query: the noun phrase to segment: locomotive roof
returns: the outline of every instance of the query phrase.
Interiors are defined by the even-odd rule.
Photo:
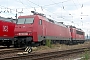
[[[75,28],[77,30],[80,31],[84,32],[83,31],[83,30],[79,28],[76,28],[77,27],[70,25],[66,25],[69,27]]]
[[[63,25],[63,22],[58,22],[49,18],[48,18],[45,16],[37,15],[33,15],[35,16],[42,17],[45,21],[55,24],[60,26],[67,27],[64,23]]]
[[[84,32],[82,29],[78,28],[76,28],[76,30]]]
[[[53,23],[57,25],[63,26],[64,27],[68,27],[61,22],[56,22],[56,21],[46,17],[45,14],[36,12],[34,11],[32,11],[30,12],[34,14],[32,15],[38,15],[44,17],[46,21]]]
[[[24,16],[20,16],[17,18],[23,18],[21,17],[26,18],[32,18],[36,16],[34,15],[26,15]]]
[[[10,20],[14,20],[12,18],[8,18],[0,17],[0,20],[8,20],[6,21]]]
[[[64,23],[63,25],[63,22],[58,22],[49,18],[47,18],[44,14],[33,11],[30,11],[34,14],[32,15],[20,16],[17,18],[23,18],[21,17],[26,18],[34,18],[35,16],[39,16],[38,17],[43,19],[48,22],[53,23],[60,26],[67,27]]]
[[[27,15],[25,16],[20,16],[17,18],[23,18],[21,17],[26,18],[34,18],[35,16],[39,16],[38,17],[43,19],[44,20],[48,22],[53,23],[57,25],[63,26],[64,27],[68,27],[61,22],[57,22],[44,16],[38,15]]]

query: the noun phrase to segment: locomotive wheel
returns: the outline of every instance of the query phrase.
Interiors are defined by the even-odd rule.
[[[7,45],[8,49],[10,46],[11,45]]]
[[[24,45],[23,41],[16,40],[15,42],[14,40],[14,47],[19,48],[19,47],[23,47]]]
[[[17,48],[18,46],[14,44],[14,47]]]
[[[20,47],[20,44],[18,40],[16,41],[14,41],[14,47],[16,48]]]

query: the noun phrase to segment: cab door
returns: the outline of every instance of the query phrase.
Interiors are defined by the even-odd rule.
[[[71,36],[71,40],[73,40],[73,28],[70,28]]]
[[[45,20],[39,19],[38,30],[38,41],[40,41],[44,40],[44,29],[45,27],[43,25],[43,21]]]
[[[43,28],[42,19],[39,19],[39,24],[38,29],[39,35],[43,36]]]

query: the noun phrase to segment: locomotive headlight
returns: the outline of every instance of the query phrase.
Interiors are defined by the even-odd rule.
[[[28,35],[28,33],[18,33],[18,35]]]
[[[32,35],[31,31],[30,33],[29,31],[28,35]]]
[[[15,35],[19,35],[17,32]]]
[[[32,33],[30,32],[24,32],[20,33],[16,33],[15,35],[23,36],[26,35],[32,35]]]

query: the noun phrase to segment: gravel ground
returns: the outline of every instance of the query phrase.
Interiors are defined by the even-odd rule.
[[[88,42],[83,43],[85,44],[72,45],[59,44],[52,44],[51,48],[50,48],[46,46],[33,47],[33,52],[31,53],[42,53],[55,51],[59,51],[71,49],[78,48],[86,47],[90,47],[90,41]],[[14,56],[18,54],[16,53],[12,53],[8,54],[5,54],[0,56],[1,57],[5,57]],[[67,57],[66,59],[67,55],[64,60],[67,60]],[[74,59],[76,55],[77,56],[76,54],[74,57]],[[71,55],[71,57],[72,57],[72,56]],[[76,56],[76,58],[77,58],[77,57]],[[68,57],[68,59],[69,59],[69,58]],[[56,60],[57,60],[57,59],[56,58]],[[61,60],[62,60],[62,59],[61,58]]]
[[[8,53],[10,54],[6,54],[0,55],[0,58],[8,57],[15,56],[18,54],[16,53]]]
[[[33,48],[33,52],[37,53],[35,52],[39,53],[37,52],[41,53],[46,52],[59,51],[71,49],[79,48],[90,47],[90,41],[88,41],[83,44],[74,45],[70,45],[58,44],[53,44],[51,48],[50,48],[46,46],[41,46],[37,48]],[[78,58],[82,58],[80,57],[84,56],[85,53],[75,53],[77,54],[73,54],[63,57],[52,59],[50,60],[78,60]],[[90,56],[90,51],[89,54]],[[89,58],[89,60],[90,60],[90,59]]]
[[[82,57],[78,54],[70,54],[70,55],[58,58],[50,59],[51,60],[73,60],[77,58]]]
[[[81,53],[70,54],[70,55],[58,58],[50,59],[51,60],[81,60],[79,59],[84,60],[86,60],[82,58],[85,57],[85,52],[81,52]],[[90,51],[89,51],[88,55],[89,53],[89,55],[86,56],[89,56],[89,59],[87,60],[90,60]]]
[[[40,53],[45,52],[58,51],[66,50],[71,49],[79,48],[90,47],[90,41],[88,42],[83,43],[85,44],[72,45],[59,44],[52,44],[51,48],[47,47],[48,46],[43,46],[35,47],[33,48],[33,52],[39,52]]]

